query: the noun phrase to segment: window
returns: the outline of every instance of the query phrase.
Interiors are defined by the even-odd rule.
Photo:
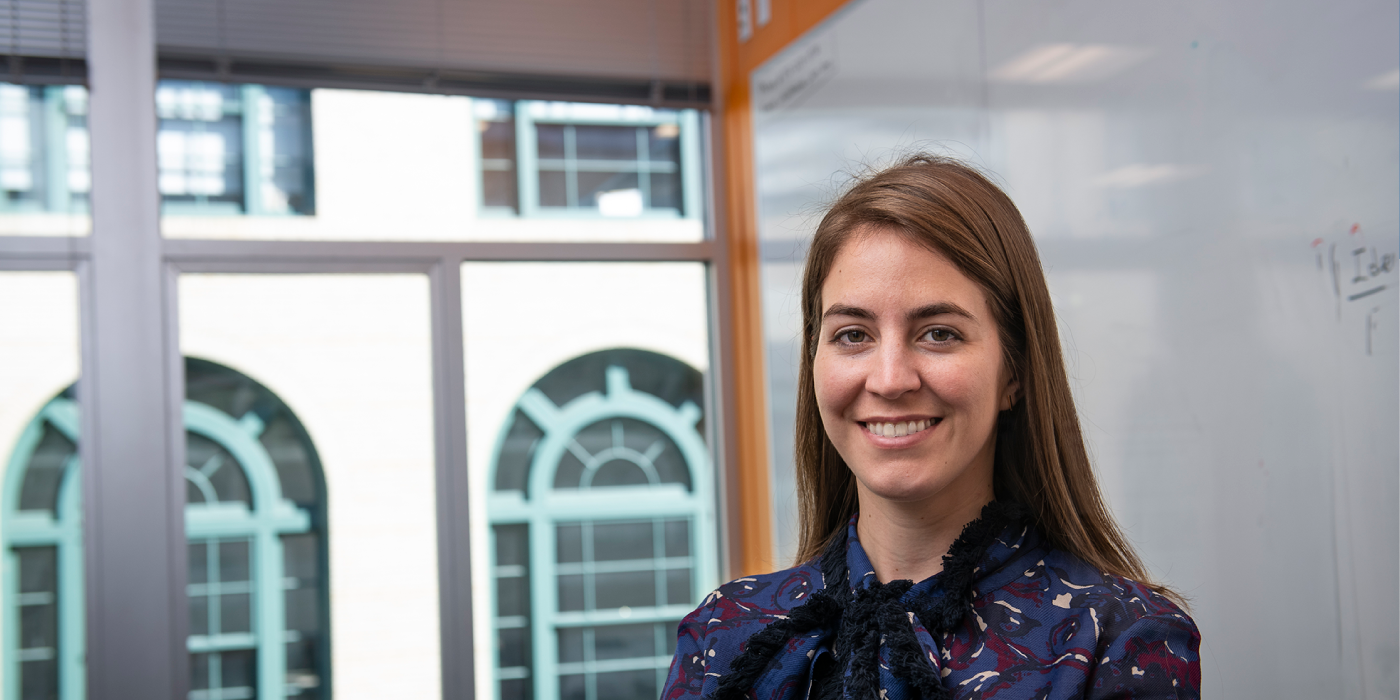
[[[159,187],[166,212],[180,214],[314,214],[314,193],[309,90],[177,81],[161,81],[157,91]],[[86,212],[90,185],[86,88],[79,86],[31,86],[0,84],[0,212]]]
[[[162,81],[157,90],[159,187],[167,213],[314,214],[309,90],[180,81]]]
[[[488,513],[492,534],[497,689],[501,699],[625,700],[657,697],[674,649],[678,621],[695,607],[697,593],[714,584],[715,550],[709,456],[703,438],[701,373],[676,359],[632,348],[596,352],[568,361],[543,377],[518,401],[497,448]]]
[[[0,212],[67,212],[86,209],[90,182],[86,125],[87,91],[81,86],[33,86],[0,84]]]
[[[329,697],[325,683],[329,662],[326,634],[324,491],[317,454],[300,422],[276,396],[249,378],[225,366],[187,358],[184,419],[187,432],[186,509],[191,700],[229,700],[258,697],[309,700]],[[16,678],[16,692],[7,689],[7,696],[28,700],[81,697],[83,678],[82,569],[79,472],[76,451],[78,416],[71,388],[43,408],[24,433],[11,457],[4,487],[3,552],[16,576],[4,579],[5,679]]]
[[[484,212],[517,213],[527,216],[699,217],[699,173],[698,118],[694,110],[669,110],[638,106],[531,101],[474,100],[480,138],[482,207]]]

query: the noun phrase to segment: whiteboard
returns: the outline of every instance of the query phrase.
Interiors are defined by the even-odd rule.
[[[1400,312],[1396,258],[1400,220],[1400,10],[1395,2],[1240,2],[865,0],[851,4],[751,74],[776,530],[780,558],[795,551],[792,433],[800,322],[799,281],[805,242],[848,172],[920,147],[961,156],[991,171],[1020,208],[1036,238],[1053,296],[1074,391],[1105,496],[1152,571],[1190,597],[1201,632],[1204,696],[1228,698],[1396,698],[1400,645]]]

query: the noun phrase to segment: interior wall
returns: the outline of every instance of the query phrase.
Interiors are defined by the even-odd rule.
[[[1039,247],[1056,308],[1070,375],[1093,458],[1110,505],[1153,573],[1188,596],[1203,636],[1204,695],[1237,698],[1397,698],[1400,545],[1397,365],[1400,318],[1396,267],[1400,149],[1397,125],[1397,6],[1389,2],[1176,4],[1063,0],[1058,2],[866,0],[851,4],[751,73],[752,121],[776,531],[780,561],[795,551],[791,435],[800,322],[797,292],[805,241],[849,174],[919,149],[955,155],[988,170],[1021,208]]]

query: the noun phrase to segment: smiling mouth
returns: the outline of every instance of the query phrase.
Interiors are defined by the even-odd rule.
[[[938,423],[942,419],[932,418],[917,421],[885,422],[864,422],[860,423],[863,428],[872,435],[884,437],[901,437],[921,432]]]

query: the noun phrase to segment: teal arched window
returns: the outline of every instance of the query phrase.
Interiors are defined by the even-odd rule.
[[[318,457],[304,428],[284,403],[262,385],[228,367],[201,360],[186,359],[186,512],[191,700],[239,700],[249,698],[329,698],[324,487]],[[77,456],[78,414],[71,388],[45,406],[26,429],[8,462],[0,508],[0,541],[5,559],[3,598],[5,700],[77,700],[84,697],[80,472]]]
[[[650,700],[658,696],[673,651],[678,620],[693,609],[700,594],[714,586],[717,560],[711,461],[703,435],[703,381],[699,372],[674,358],[638,350],[614,349],[579,357],[549,372],[521,397],[497,446],[488,511],[491,527],[497,693],[502,700],[559,698],[563,700]]]

